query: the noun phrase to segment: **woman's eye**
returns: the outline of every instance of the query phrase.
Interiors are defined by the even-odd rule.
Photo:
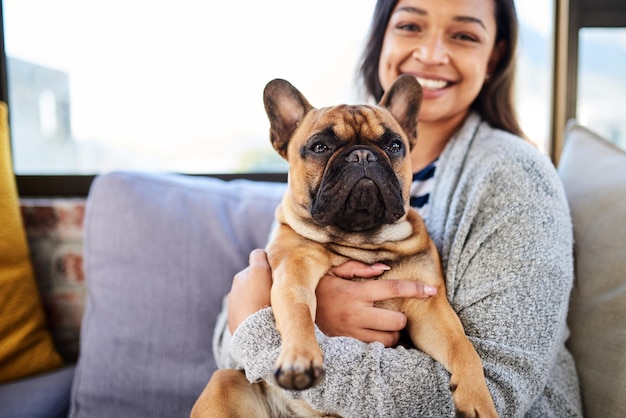
[[[387,150],[392,153],[397,153],[401,151],[403,147],[402,142],[398,140],[394,140],[394,141],[390,143],[387,147]]]
[[[328,146],[321,142],[317,142],[312,145],[311,150],[315,153],[323,153],[327,152],[330,148]]]
[[[478,42],[478,39],[474,36],[469,34],[463,33],[462,33],[455,35],[455,38],[462,41],[474,42]]]
[[[405,23],[407,24],[401,24],[397,26],[398,29],[411,32],[419,32],[421,28],[418,25],[410,23]]]

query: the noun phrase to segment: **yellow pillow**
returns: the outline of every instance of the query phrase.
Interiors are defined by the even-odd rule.
[[[11,380],[54,369],[62,365],[62,361],[54,346],[50,335],[45,326],[45,318],[29,255],[28,246],[19,208],[17,189],[11,163],[7,105],[0,101],[0,383]]]

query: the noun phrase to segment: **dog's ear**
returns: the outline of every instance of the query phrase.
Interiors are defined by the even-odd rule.
[[[289,141],[292,135],[306,114],[313,108],[302,94],[292,85],[288,81],[280,79],[276,79],[269,82],[264,89],[264,104],[270,123],[270,140],[274,148],[283,158],[287,159],[287,150]]]
[[[397,78],[390,88],[386,91],[379,103],[379,106],[387,108],[392,115],[397,121],[407,136],[411,147],[415,145],[417,138],[417,130],[418,114],[422,100],[423,93],[421,86],[415,77],[404,74]]]

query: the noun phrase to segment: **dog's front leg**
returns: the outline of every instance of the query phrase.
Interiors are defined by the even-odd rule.
[[[293,240],[280,239],[268,248],[268,256],[272,270],[273,281],[271,295],[271,301],[277,328],[281,336],[281,352],[276,365],[275,376],[277,383],[284,388],[294,390],[302,390],[312,387],[323,379],[323,356],[315,336],[314,320],[317,306],[315,290],[320,279],[331,267],[327,253],[315,245],[308,245],[306,251],[296,252],[292,250],[299,247]],[[289,245],[289,251],[285,248],[279,248],[284,245]]]
[[[315,287],[318,282],[302,276],[303,272],[287,268],[274,272],[274,281],[271,294],[272,306],[278,331],[281,335],[281,352],[276,365],[275,374],[276,382],[285,389],[302,390],[314,386],[323,378],[323,357],[315,336],[314,321],[316,305],[315,296]]]
[[[413,341],[416,346],[439,362],[451,373],[450,382],[450,388],[458,417],[498,417],[496,409],[486,383],[481,359],[470,341],[465,334],[460,320],[445,298],[445,291],[440,289],[441,293],[426,301],[413,299],[407,302],[406,312],[409,319],[407,327]]]

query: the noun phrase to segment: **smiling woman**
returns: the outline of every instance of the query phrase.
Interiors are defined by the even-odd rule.
[[[355,79],[356,67],[374,7],[375,0],[320,1],[302,4],[284,0],[197,3],[192,0],[183,0],[174,4],[164,1],[130,3],[120,0],[87,3],[76,0],[6,0],[2,1],[15,172],[19,175],[95,174],[113,169],[149,169],[193,173],[285,172],[285,164],[270,148],[261,97],[264,84],[279,76],[297,84],[315,106],[361,100]],[[519,4],[522,21],[521,67],[533,70],[520,72],[519,85],[526,91],[518,99],[523,128],[535,142],[547,143],[549,111],[549,88],[525,90],[525,85],[549,85],[550,71],[551,2],[527,0]],[[482,38],[486,19],[469,12],[455,19],[459,32],[451,39],[459,49],[477,44]],[[455,80],[422,77],[421,81],[432,94]],[[537,13],[547,18],[536,24]],[[407,24],[407,36],[415,36]],[[403,17],[415,14],[405,10]]]

